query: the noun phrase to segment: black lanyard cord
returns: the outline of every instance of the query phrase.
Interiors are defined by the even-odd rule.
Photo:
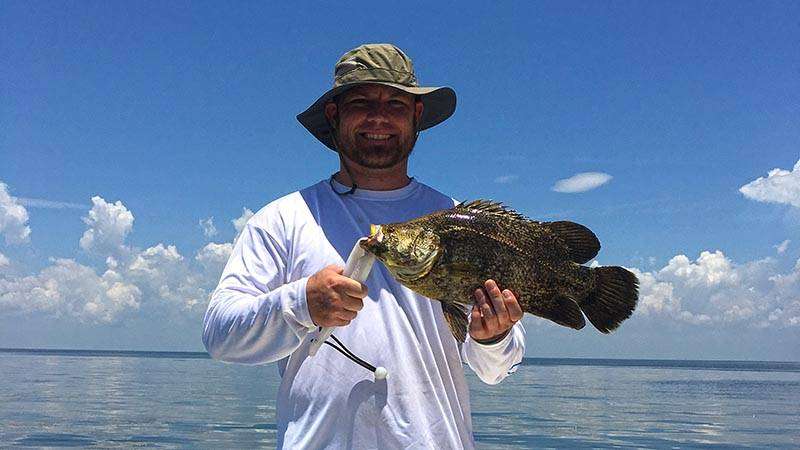
[[[338,346],[328,341],[323,342],[332,347],[357,364],[363,367],[371,372],[375,372],[376,368],[370,364],[361,359],[356,356],[346,348],[346,346],[333,335],[329,336],[335,341]]]

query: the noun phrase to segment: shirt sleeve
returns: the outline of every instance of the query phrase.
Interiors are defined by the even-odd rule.
[[[275,238],[269,231],[248,222],[237,240],[222,275],[218,286],[212,295],[204,318],[203,341],[208,352],[214,359],[247,364],[259,364],[277,361],[291,354],[299,346],[309,330],[315,328],[307,307],[306,294],[307,277],[291,280],[287,275],[288,250],[282,239]]]
[[[521,320],[515,324],[507,335],[501,340],[492,344],[486,345],[475,342],[468,334],[461,351],[462,357],[483,382],[490,384],[497,384],[516,370],[523,358],[525,351],[525,330]]]

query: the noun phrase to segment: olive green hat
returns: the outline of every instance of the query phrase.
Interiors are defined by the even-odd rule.
[[[312,134],[330,149],[336,151],[329,124],[324,113],[325,105],[336,96],[355,86],[366,84],[380,84],[396,88],[419,97],[424,106],[417,130],[424,130],[440,123],[452,115],[456,105],[456,96],[454,90],[448,87],[419,87],[413,68],[411,59],[395,46],[390,44],[365,44],[345,53],[338,61],[335,67],[333,87],[324,94],[307,109],[297,116],[298,121]]]

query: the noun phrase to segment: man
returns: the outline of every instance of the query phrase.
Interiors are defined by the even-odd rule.
[[[203,340],[210,354],[218,360],[254,364],[278,361],[282,381],[277,395],[278,446],[289,448],[473,448],[468,387],[462,365],[462,357],[485,383],[498,383],[520,362],[524,353],[524,328],[517,322],[523,315],[514,295],[488,279],[484,288],[476,290],[467,341],[459,345],[448,328],[439,302],[431,301],[398,284],[380,264],[375,265],[365,285],[342,275],[343,262],[358,239],[369,234],[371,224],[404,221],[454,205],[452,199],[407,176],[407,166],[418,132],[444,121],[454,112],[456,99],[453,89],[418,87],[411,60],[392,44],[363,45],[343,55],[336,66],[334,86],[297,118],[315,137],[340,156],[340,169],[333,177],[270,203],[251,218],[239,236],[205,316]],[[379,381],[328,346],[323,346],[314,357],[308,357],[309,346],[319,327],[337,326],[335,335],[366,361],[389,369],[389,379]]]

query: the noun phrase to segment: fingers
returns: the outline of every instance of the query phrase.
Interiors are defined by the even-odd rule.
[[[492,330],[499,329],[499,322],[491,302],[482,288],[475,291],[476,304],[479,309],[483,321],[487,329]]]
[[[366,285],[350,278],[342,276],[340,280],[338,280],[340,284],[341,290],[344,294],[361,299],[366,297],[368,293],[368,289]]]
[[[500,290],[495,281],[490,279],[485,282],[484,286],[489,296],[493,310],[497,318],[498,323],[501,328],[504,328],[508,326],[510,321],[509,314],[505,303],[503,294]]]
[[[355,311],[345,310],[338,311],[333,315],[337,318],[349,322],[356,318],[357,313]]]
[[[364,304],[363,300],[367,295],[367,288],[364,284],[342,275],[344,270],[341,266],[329,265],[309,278],[306,288],[307,302],[312,321],[318,326],[344,326],[350,323],[363,308]]]
[[[477,303],[473,305],[471,313],[471,325],[480,326],[480,327],[484,327],[483,320],[481,315],[480,308],[477,304]]]
[[[512,322],[516,322],[522,319],[524,312],[521,307],[518,301],[514,295],[510,290],[507,289],[503,291],[504,301],[507,311],[508,309],[509,318]]]
[[[344,267],[333,264],[327,266],[322,270],[331,270],[338,274],[343,274],[344,270]]]
[[[348,311],[359,312],[363,307],[363,298],[367,297],[368,290],[366,285],[355,280],[343,276],[338,280],[338,284],[336,291],[340,294],[341,302],[341,306]]]
[[[507,289],[501,291],[496,282],[490,279],[485,282],[483,288],[479,288],[474,292],[475,302],[471,314],[470,333],[473,337],[478,339],[491,338],[503,335],[518,321],[522,318],[524,312],[514,294]]]
[[[341,303],[341,307],[345,310],[353,312],[357,312],[363,310],[363,301],[361,298],[345,295],[340,297]]]
[[[473,305],[469,325],[469,330],[471,335],[476,338],[481,339],[485,338],[486,326],[481,316],[480,308],[477,303]]]
[[[349,325],[350,321],[348,320],[341,319],[337,317],[330,317],[325,324],[320,326],[329,327],[343,327]]]
[[[357,315],[357,312],[344,309],[337,309],[328,311],[328,315],[323,319],[324,323],[320,326],[333,326],[338,327],[345,326],[349,325],[351,321],[355,319]]]

